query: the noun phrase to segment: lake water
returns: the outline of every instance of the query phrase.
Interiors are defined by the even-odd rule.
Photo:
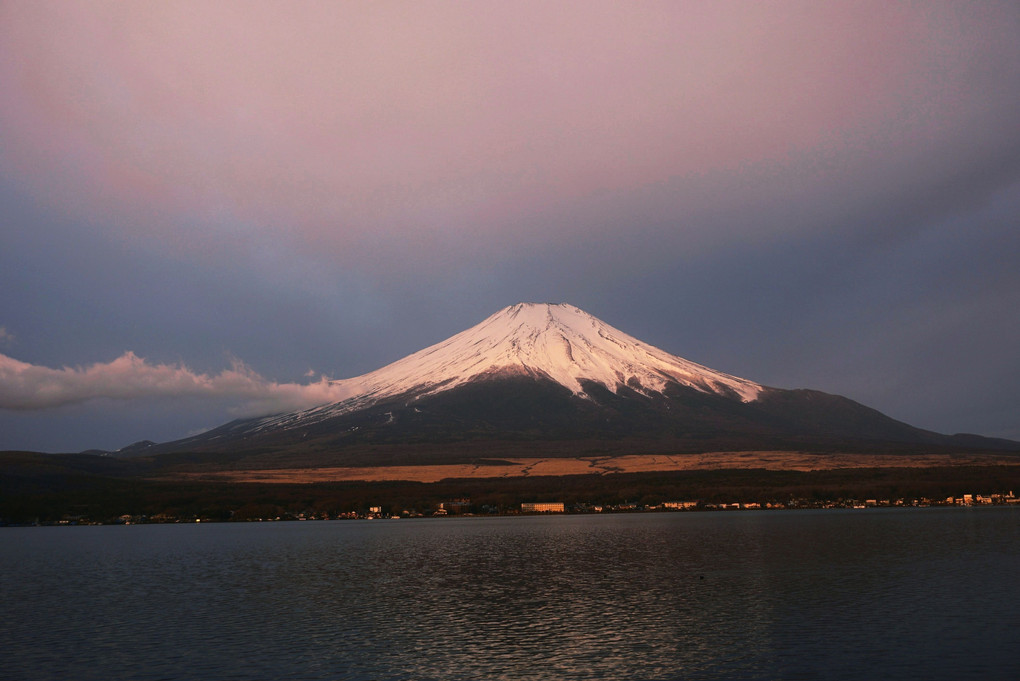
[[[485,679],[1020,679],[1020,508],[797,511],[86,527],[0,529],[0,678],[25,680],[286,679],[464,680]]]

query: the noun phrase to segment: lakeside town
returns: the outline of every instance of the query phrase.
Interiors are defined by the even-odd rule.
[[[921,498],[816,500],[796,498],[781,502],[738,501],[721,503],[696,500],[667,501],[657,504],[623,503],[606,505],[585,503],[569,504],[559,501],[523,502],[518,506],[504,508],[486,504],[476,505],[468,498],[457,498],[441,502],[434,508],[422,510],[408,509],[397,511],[381,506],[370,506],[364,509],[333,513],[311,511],[258,513],[253,509],[240,509],[226,518],[202,517],[184,517],[171,514],[137,515],[125,514],[108,520],[69,515],[58,520],[38,521],[27,523],[2,523],[7,526],[127,525],[132,524],[305,521],[330,520],[359,520],[529,515],[698,512],[758,511],[816,509],[852,509],[1008,506],[1020,505],[1020,499],[1010,491],[1005,493],[969,494],[941,499]]]

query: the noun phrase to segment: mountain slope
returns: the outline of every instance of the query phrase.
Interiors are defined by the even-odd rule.
[[[522,376],[549,379],[581,397],[588,395],[581,383],[598,384],[615,393],[622,385],[646,394],[661,392],[667,385],[680,384],[705,392],[734,396],[746,402],[756,398],[763,386],[704,367],[646,344],[571,305],[521,304],[503,309],[470,329],[363,376],[333,382],[345,397],[336,403],[265,421],[266,425],[304,424],[364,408],[398,396],[413,395],[419,398],[446,391],[476,380],[506,376]]]
[[[815,391],[771,388],[704,367],[646,344],[569,305],[521,304],[503,309],[472,328],[364,376],[335,382],[344,399],[308,410],[234,422],[195,437],[146,449],[147,453],[195,451],[233,453],[243,450],[262,457],[296,457],[309,465],[378,464],[393,461],[475,458],[497,449],[505,455],[523,452],[545,456],[576,455],[578,447],[618,452],[675,452],[729,449],[912,449],[927,447],[1007,449],[1020,444],[981,439],[960,439],[916,429],[848,399]]]

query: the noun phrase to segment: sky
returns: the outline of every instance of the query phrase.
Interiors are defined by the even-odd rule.
[[[507,305],[523,302],[569,302],[647,343],[715,369],[775,387],[816,389],[849,397],[920,428],[1020,439],[1020,4],[1004,2],[700,2],[241,2],[0,0],[0,450],[76,451],[182,438],[237,418],[329,401],[331,380],[364,374],[468,328]]]

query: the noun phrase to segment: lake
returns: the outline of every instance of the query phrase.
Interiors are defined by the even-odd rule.
[[[768,679],[954,678],[1015,679],[1020,673],[1020,508],[997,507],[645,514],[0,529],[0,678],[25,680],[288,679],[428,680],[521,679]]]

